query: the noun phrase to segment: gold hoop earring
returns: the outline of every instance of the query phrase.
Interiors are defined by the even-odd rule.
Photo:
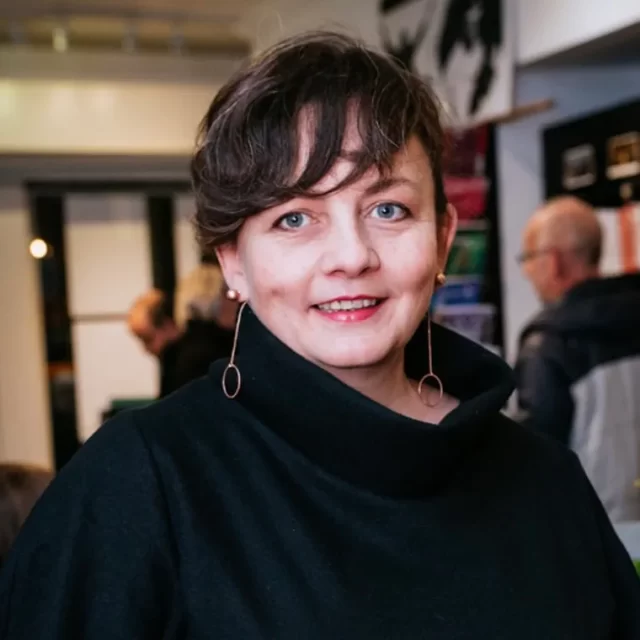
[[[446,282],[447,279],[445,274],[443,272],[439,272],[436,277],[436,282],[438,286],[443,286]]]
[[[443,385],[441,379],[433,372],[432,351],[431,328],[431,318],[429,314],[428,319],[428,326],[427,330],[428,334],[428,373],[421,378],[418,384],[418,394],[421,400],[427,407],[432,408],[436,407],[442,400],[444,393]],[[430,379],[435,381],[437,383],[439,395],[435,402],[430,402],[424,399],[422,392],[425,382]]]
[[[236,354],[239,331],[240,324],[242,313],[247,304],[246,300],[240,306],[237,316],[231,353],[229,362],[225,368],[223,373],[221,382],[223,391],[225,395],[228,399],[235,399],[239,393],[241,388],[241,374],[239,369],[235,363],[235,358]],[[235,391],[230,392],[227,387],[227,376],[232,370],[234,371],[237,379]]]

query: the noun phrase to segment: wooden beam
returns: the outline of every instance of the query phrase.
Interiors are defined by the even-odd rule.
[[[546,99],[535,102],[517,106],[513,108],[513,110],[507,113],[485,121],[484,124],[504,124],[513,122],[550,110],[555,106],[555,102],[550,99]]]

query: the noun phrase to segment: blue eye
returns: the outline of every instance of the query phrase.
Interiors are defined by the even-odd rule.
[[[404,219],[408,214],[407,209],[401,205],[393,203],[381,203],[375,207],[372,211],[373,214],[380,219],[392,221]]]
[[[308,217],[306,214],[298,212],[292,212],[281,217],[276,224],[277,227],[284,230],[295,230],[304,227],[309,221]]]

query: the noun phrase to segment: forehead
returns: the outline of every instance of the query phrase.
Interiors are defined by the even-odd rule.
[[[390,175],[403,178],[420,186],[427,187],[432,186],[433,178],[429,157],[417,136],[412,136],[404,147],[391,158]],[[312,188],[312,192],[322,193],[332,189],[346,179],[352,170],[354,163],[351,158],[362,152],[363,140],[358,128],[355,111],[352,111],[348,119],[343,138],[342,151],[340,157],[322,179]],[[311,156],[315,139],[315,122],[308,112],[302,114],[298,137],[298,152],[294,178],[298,178],[303,172]],[[362,188],[381,177],[378,168],[374,165],[369,168],[360,179],[346,188]]]
[[[537,214],[534,215],[528,222],[525,228],[523,236],[523,242],[528,249],[532,249],[538,240],[540,225],[540,221]]]

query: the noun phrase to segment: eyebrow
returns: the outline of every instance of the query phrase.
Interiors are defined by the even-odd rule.
[[[390,177],[386,178],[381,178],[366,188],[365,193],[367,196],[374,195],[395,186],[402,185],[407,185],[415,189],[417,187],[416,183],[408,179],[399,177]]]

